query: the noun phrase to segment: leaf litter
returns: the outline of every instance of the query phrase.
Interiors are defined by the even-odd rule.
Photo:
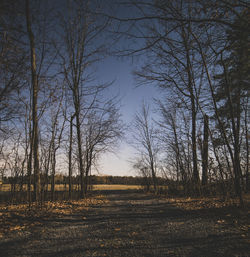
[[[98,196],[90,197],[78,200],[62,201],[56,201],[52,202],[50,201],[43,203],[42,207],[36,203],[32,203],[29,207],[29,204],[27,203],[20,204],[0,205],[0,238],[2,238],[10,232],[15,231],[19,232],[29,228],[37,225],[41,225],[43,221],[49,218],[57,217],[61,217],[67,215],[71,215],[75,213],[83,212],[88,210],[90,206],[103,205],[109,201],[102,195],[96,195]],[[86,220],[85,215],[81,219]]]

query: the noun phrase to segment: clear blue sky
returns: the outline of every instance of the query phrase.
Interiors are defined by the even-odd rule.
[[[119,60],[114,57],[109,57],[102,62],[99,66],[98,77],[103,81],[111,81],[115,79],[115,81],[112,86],[112,90],[114,94],[118,93],[121,97],[121,111],[123,122],[128,125],[132,120],[135,114],[140,108],[143,101],[144,100],[150,103],[154,97],[157,97],[159,93],[155,87],[151,86],[137,86],[132,74],[132,72],[135,67],[128,59]],[[133,159],[134,150],[126,141],[131,135],[127,131],[125,138],[120,144],[115,153],[108,153],[103,155],[100,161],[99,171],[101,174],[114,175],[124,176],[125,175],[136,175],[131,166],[129,160]]]

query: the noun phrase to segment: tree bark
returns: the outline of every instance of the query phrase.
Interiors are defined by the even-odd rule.
[[[245,171],[246,175],[246,192],[250,192],[250,185],[249,168],[249,140],[250,136],[248,132],[248,121],[247,116],[248,118],[248,101],[247,99],[245,114],[245,128],[246,132],[245,130],[246,146],[246,173]]]

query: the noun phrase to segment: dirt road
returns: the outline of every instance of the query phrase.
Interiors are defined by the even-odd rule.
[[[12,233],[8,236],[1,239],[0,244],[0,256],[6,257],[9,256],[68,256],[108,256],[123,257],[127,256],[131,257],[136,256],[197,256],[201,257],[206,256],[250,256],[250,243],[248,235],[242,233],[242,229],[231,221],[226,219],[226,212],[218,212],[215,210],[196,210],[190,211],[175,207],[164,199],[160,199],[153,196],[131,191],[116,191],[106,194],[109,202],[103,205],[93,206],[86,211],[72,215],[65,215],[57,219],[47,219],[40,225],[29,230],[17,233]]]

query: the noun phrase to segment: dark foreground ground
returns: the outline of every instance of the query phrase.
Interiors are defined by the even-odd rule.
[[[8,233],[0,239],[0,256],[66,256],[113,256],[117,257],[132,256],[201,256],[250,256],[249,224],[247,219],[241,224],[240,216],[236,217],[226,208],[216,208],[192,210],[186,210],[173,204],[165,199],[160,199],[153,196],[131,191],[111,191],[105,194],[109,201],[102,205],[94,205],[84,211],[67,214],[57,217],[47,217],[38,225],[23,231]]]

